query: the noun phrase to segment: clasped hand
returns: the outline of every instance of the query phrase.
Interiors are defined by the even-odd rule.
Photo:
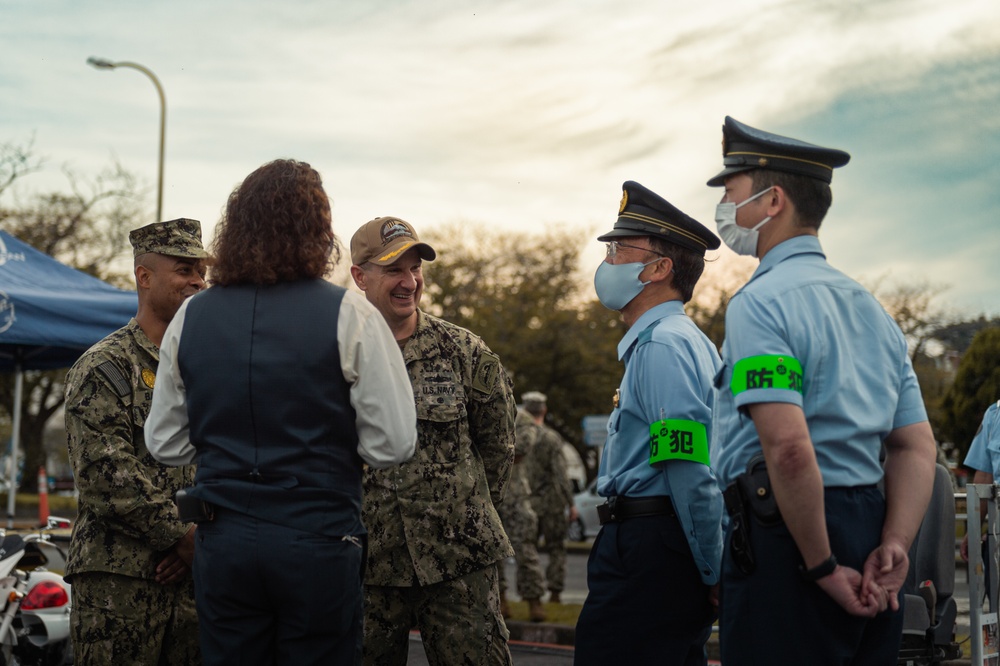
[[[909,564],[907,552],[899,544],[887,543],[881,545],[870,554],[863,567],[863,573],[846,566],[838,566],[833,573],[819,580],[817,584],[847,612],[860,617],[872,617],[888,608],[895,611],[899,608],[898,594],[905,580]]]

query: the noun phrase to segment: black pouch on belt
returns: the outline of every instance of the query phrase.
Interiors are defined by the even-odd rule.
[[[737,477],[736,482],[744,498],[747,505],[757,520],[768,527],[782,523],[782,517],[772,490],[763,455],[759,452],[748,462],[747,471]]]
[[[212,521],[214,517],[214,513],[211,506],[207,503],[188,494],[189,489],[179,489],[175,495],[175,504],[177,508],[178,519],[182,522],[189,523],[199,523]]]
[[[750,530],[751,524],[746,503],[738,482],[732,482],[723,493],[726,509],[730,516],[730,535],[729,548],[734,564],[743,575],[750,575],[755,571],[756,563],[750,539]]]

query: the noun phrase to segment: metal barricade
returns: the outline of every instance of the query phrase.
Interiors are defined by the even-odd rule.
[[[970,609],[971,666],[1000,665],[1000,635],[998,585],[1000,581],[1000,529],[998,522],[997,500],[1000,495],[1000,485],[976,484],[966,484],[966,494],[967,533],[970,537],[968,552]],[[975,535],[981,534],[981,502],[985,502],[986,518],[985,548],[978,547]]]

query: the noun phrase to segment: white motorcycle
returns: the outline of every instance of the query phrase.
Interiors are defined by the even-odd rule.
[[[65,552],[52,539],[47,530],[69,527],[69,520],[50,517],[45,528],[26,534],[7,534],[0,529],[0,644],[0,666],[23,665],[58,666],[72,663],[72,648],[70,634],[71,587],[60,574],[47,569],[65,570]]]

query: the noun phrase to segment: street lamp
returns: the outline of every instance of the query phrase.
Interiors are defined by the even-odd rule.
[[[161,112],[160,119],[158,188],[156,218],[156,222],[162,221],[163,182],[166,105],[164,91],[159,81],[152,71],[141,65],[130,62],[112,62],[106,59],[94,57],[89,57],[87,63],[98,69],[114,69],[120,67],[125,67],[135,69],[148,76],[155,86],[159,96]]]

